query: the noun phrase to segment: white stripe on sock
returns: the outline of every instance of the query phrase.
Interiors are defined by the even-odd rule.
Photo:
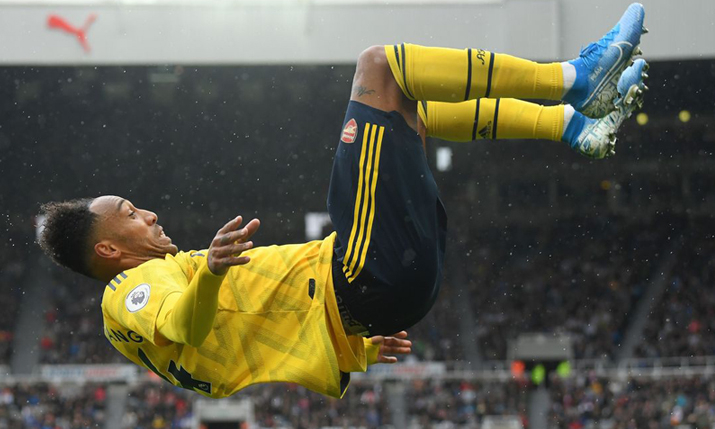
[[[574,66],[568,62],[563,62],[561,63],[563,74],[563,86],[562,97],[570,90],[575,82],[576,78],[576,70]]]
[[[568,104],[564,106],[564,117],[563,132],[565,133],[568,126],[575,112],[575,110],[572,106]]]

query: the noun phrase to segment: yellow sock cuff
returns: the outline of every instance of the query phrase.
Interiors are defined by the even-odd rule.
[[[412,100],[421,100],[457,102],[480,98],[497,98],[504,97],[560,99],[563,89],[563,75],[560,63],[541,64],[531,61],[478,49],[455,49],[426,47],[410,44],[385,45],[385,51],[392,74],[405,95]]]
[[[515,99],[482,99],[458,103],[428,102],[418,104],[418,112],[427,129],[427,135],[445,140],[465,142],[480,139],[544,139],[560,141],[563,131],[564,105],[547,107]]]
[[[514,99],[501,99],[499,106],[498,132],[495,138],[506,139],[543,139],[555,141],[560,141],[563,133],[564,105],[546,106]]]
[[[560,63],[551,63],[543,64],[503,54],[495,54],[493,66],[494,69],[492,83],[488,97],[500,98],[505,97],[530,98],[556,100],[560,100],[563,92],[563,71]]]

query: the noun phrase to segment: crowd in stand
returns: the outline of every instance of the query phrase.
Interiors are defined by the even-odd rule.
[[[255,426],[259,428],[299,428],[344,427],[378,428],[391,422],[382,383],[367,383],[356,380],[352,382],[345,395],[342,399],[329,398],[310,391],[300,385],[280,383],[251,386],[233,396],[234,400],[249,397],[253,402]],[[192,402],[200,396],[192,392],[171,386],[163,381],[140,383],[130,391],[126,409],[121,426],[126,429],[137,429],[190,428],[194,419]]]
[[[29,384],[0,385],[0,429],[61,429],[104,428],[106,402],[106,386],[91,384],[67,384],[27,383]]]
[[[568,334],[571,338],[576,358],[612,358],[623,337],[628,315],[644,292],[663,251],[671,247],[671,232],[669,228],[653,228],[613,218],[601,222],[585,219],[559,222],[555,228],[494,231],[484,232],[480,244],[474,244],[469,276],[478,329],[477,336],[482,354],[488,359],[502,360],[506,358],[508,341],[525,332],[547,332]]]
[[[419,379],[409,383],[406,390],[407,408],[409,419],[408,425],[412,428],[428,428],[433,427],[456,428],[464,428],[480,427],[483,423],[486,416],[510,416],[518,418],[523,425],[528,426],[527,413],[527,385],[517,381],[499,382],[483,382],[471,380],[457,380]]]
[[[386,383],[353,380],[343,399],[328,398],[295,384],[269,384],[252,386],[234,395],[234,399],[249,398],[253,401],[255,424],[259,428],[309,428],[332,427],[359,428],[378,428],[395,424],[392,420],[388,403]],[[408,383],[405,398],[409,420],[407,424],[412,428],[447,427],[479,427],[486,416],[512,416],[527,426],[527,384],[514,381],[502,382],[455,381],[420,379]],[[130,392],[122,427],[143,429],[188,428],[192,420],[192,400],[199,396],[162,382],[139,384]]]
[[[455,288],[452,283],[446,281],[442,283],[439,296],[433,307],[427,315],[414,326],[408,329],[409,337],[413,344],[412,349],[412,356],[407,360],[434,361],[451,361],[462,360],[464,356],[462,341],[459,335],[459,320],[460,314],[454,310]]]
[[[697,228],[685,239],[661,300],[652,310],[645,329],[643,339],[636,351],[637,357],[676,357],[709,356],[715,355],[715,274],[715,239],[711,228],[704,225]]]
[[[122,418],[121,427],[125,429],[187,429],[192,427],[192,416],[193,400],[198,397],[196,393],[170,385],[162,380],[140,384],[131,389],[128,395],[125,411]]]
[[[712,376],[704,377],[678,377],[662,379],[606,379],[593,376],[579,376],[564,380],[555,380],[551,387],[552,405],[550,417],[550,427],[554,429],[609,428],[614,429],[667,429],[675,427],[681,427],[705,429],[715,426],[715,380]]]
[[[9,254],[3,253],[0,248],[0,287],[0,303],[2,303],[2,311],[0,311],[0,365],[8,364],[10,360],[15,329],[22,290],[23,275],[25,271],[26,262],[21,259],[11,258]]]
[[[75,274],[64,269],[54,268],[51,273],[52,283],[50,304],[45,313],[45,329],[40,341],[41,362],[48,364],[86,364],[127,362],[125,358],[114,349],[104,335],[102,315],[100,306],[103,290],[102,284]]]
[[[612,429],[663,429],[685,425],[692,428],[709,428],[715,425],[715,382],[714,376],[649,379],[631,379],[607,378],[583,374],[564,379],[554,376],[550,382],[551,407],[549,417],[549,429],[607,428]],[[299,428],[320,427],[379,428],[393,424],[385,384],[355,380],[342,400],[323,397],[293,384],[271,384],[254,386],[239,393],[234,398],[250,397],[253,402],[255,423],[257,428]],[[405,383],[405,401],[409,428],[464,428],[481,427],[487,417],[506,416],[517,419],[525,427],[529,427],[527,408],[529,385],[519,381],[489,382],[462,380],[419,379]],[[51,429],[103,428],[106,420],[107,387],[95,384],[20,384],[0,386],[0,429],[26,428]],[[191,428],[194,420],[194,402],[200,395],[172,386],[162,381],[140,383],[130,390],[120,427],[140,429]]]
[[[262,428],[278,428],[287,427],[298,428],[343,427],[377,428],[391,423],[384,385],[380,383],[370,383],[353,380],[342,399],[328,398],[310,391],[301,386],[293,384],[268,384],[251,387],[240,393],[237,397],[250,397],[254,403],[256,424]]]

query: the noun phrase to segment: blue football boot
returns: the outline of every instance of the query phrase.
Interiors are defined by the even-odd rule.
[[[617,86],[618,94],[618,98],[615,102],[615,106],[618,107],[621,105],[626,109],[630,108],[635,103],[637,108],[641,108],[643,103],[643,93],[649,89],[644,83],[644,80],[648,78],[647,72],[649,68],[649,64],[643,59],[638,59],[629,67],[622,74]]]
[[[643,80],[648,77],[647,72],[649,66],[644,59],[638,59],[622,73],[617,85],[618,95],[614,105],[616,109],[601,119],[593,119],[575,113],[569,127],[580,127],[580,133],[576,130],[568,130],[566,134],[577,135],[569,144],[575,151],[587,157],[598,159],[604,158],[615,154],[616,134],[621,124],[636,110],[642,107],[644,92],[648,89]]]
[[[568,62],[576,68],[576,79],[573,86],[564,97],[564,101],[568,102],[578,111],[589,117],[596,118],[602,118],[615,109],[614,102],[617,95],[617,84],[622,71],[632,62],[632,58],[642,53],[639,46],[641,34],[647,33],[647,29],[643,26],[644,16],[644,7],[639,3],[633,3],[628,8],[614,28],[597,42],[593,43],[582,49],[579,58]]]

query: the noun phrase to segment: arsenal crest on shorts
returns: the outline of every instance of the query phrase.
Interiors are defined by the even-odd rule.
[[[341,141],[345,143],[354,143],[358,132],[358,127],[355,119],[350,119],[346,125],[342,133]]]

